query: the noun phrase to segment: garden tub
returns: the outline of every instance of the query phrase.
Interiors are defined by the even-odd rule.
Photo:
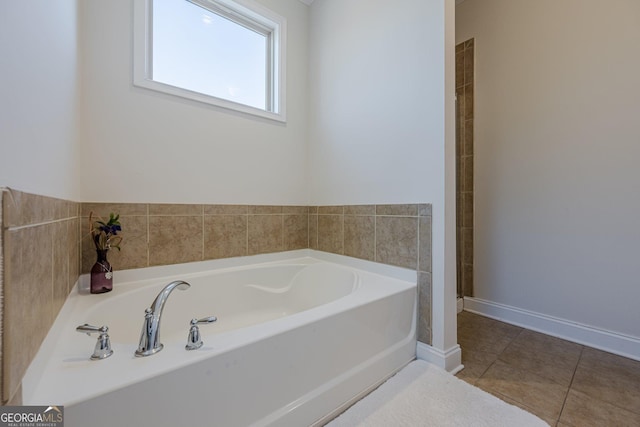
[[[72,291],[23,380],[23,403],[27,405],[65,405],[65,426],[174,426],[178,425],[237,426],[293,426],[322,425],[416,357],[416,272],[311,250],[282,253],[115,272],[114,291],[94,296],[86,293],[88,277],[82,276],[77,287]],[[186,290],[173,290],[165,305],[161,321],[162,351],[147,357],[135,357],[145,312],[161,289],[173,280],[184,280],[192,286]],[[114,355],[100,361],[90,360],[97,337],[80,334],[74,328],[85,323],[108,326]],[[195,351],[185,351],[191,318],[217,316],[217,322],[199,326],[204,345]]]

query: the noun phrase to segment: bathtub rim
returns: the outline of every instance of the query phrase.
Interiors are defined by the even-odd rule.
[[[311,258],[342,265],[404,281],[415,281],[417,277],[416,270],[330,253],[309,249],[302,249],[290,251],[219,259],[150,267],[114,271],[114,278],[118,281],[113,285],[118,287],[118,283],[126,283],[175,275],[204,273],[210,270],[226,270],[231,271],[251,266],[271,265],[280,262],[286,264],[298,259]],[[80,276],[71,292],[77,292],[83,294],[88,294],[91,275],[87,273]]]
[[[417,271],[408,269],[309,249],[251,256],[164,266],[148,267],[143,269],[123,270],[118,280],[126,283],[175,275],[204,273],[210,270],[223,271],[231,271],[248,267],[253,268],[282,264],[317,262],[328,262],[397,280],[410,283],[413,287],[417,286]],[[22,394],[26,404],[37,404],[39,395],[35,392],[40,382],[40,378],[48,368],[49,358],[42,349],[56,349],[56,341],[64,325],[70,323],[69,318],[74,312],[77,300],[84,297],[78,289],[80,285],[79,279],[60,312],[36,356],[28,368],[23,380]],[[184,357],[178,367],[185,366],[216,355],[193,352]],[[82,399],[72,399],[65,402],[57,402],[66,405],[73,405],[86,399],[104,394],[107,390],[83,395]],[[163,371],[141,376],[131,383],[143,380],[162,373]],[[270,328],[260,325],[255,326],[263,329],[263,334],[271,335]],[[303,312],[292,315],[304,318],[306,323],[310,321]],[[87,350],[89,354],[93,344],[91,339],[87,339]],[[66,304],[73,294],[75,299],[71,304]],[[155,364],[158,359],[143,358]],[[223,352],[228,351],[236,346],[224,347]],[[59,321],[59,317],[66,317],[66,321]],[[233,334],[232,330],[222,334]],[[83,275],[87,281],[89,275]],[[90,363],[103,363],[99,361]]]

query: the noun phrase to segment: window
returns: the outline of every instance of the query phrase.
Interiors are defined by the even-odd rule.
[[[234,110],[285,122],[284,68],[286,20],[250,0],[135,0],[134,70],[134,85]]]

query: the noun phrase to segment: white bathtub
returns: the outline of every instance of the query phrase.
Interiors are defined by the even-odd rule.
[[[90,295],[73,290],[23,381],[23,404],[28,405],[64,405],[66,426],[174,426],[178,425],[235,426],[296,426],[320,425],[391,375],[415,357],[416,272],[309,250],[118,272],[113,293]],[[162,351],[149,357],[135,358],[145,310],[164,286],[176,278],[188,281],[192,287],[184,291],[174,290],[165,304],[161,327]],[[108,326],[114,353],[109,359],[89,361],[96,339],[76,332],[75,327],[85,323]],[[199,326],[205,346],[195,351],[185,351],[190,319],[211,316],[218,316],[218,322]]]

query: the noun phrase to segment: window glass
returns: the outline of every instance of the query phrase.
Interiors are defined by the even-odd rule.
[[[286,121],[285,96],[286,20],[252,0],[134,0],[134,60],[133,81],[136,86],[282,122]]]
[[[153,7],[153,50],[152,77],[155,81],[262,109],[267,109],[267,92],[268,66],[267,59],[268,37],[199,6],[184,0],[155,0]]]

